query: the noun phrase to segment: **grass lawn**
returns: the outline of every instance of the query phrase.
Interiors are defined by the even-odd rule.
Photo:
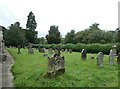
[[[12,72],[14,76],[14,83],[15,87],[118,87],[118,65],[116,62],[116,57],[115,60],[115,64],[114,66],[110,66],[108,63],[109,58],[108,55],[104,55],[104,67],[102,68],[97,68],[96,65],[96,58],[95,59],[91,59],[91,56],[95,56],[98,54],[88,54],[87,56],[87,60],[82,62],[80,54],[81,56],[81,54],[77,52],[69,53],[65,53],[63,52],[62,54],[65,58],[65,73],[62,75],[51,79],[47,78],[44,78],[43,75],[47,70],[47,58],[43,57],[41,53],[38,52],[38,50],[34,50],[34,54],[29,55],[27,49],[21,49],[21,54],[18,55],[17,53],[17,49],[15,48],[8,48],[8,50],[12,56],[15,62],[14,66],[12,68]]]

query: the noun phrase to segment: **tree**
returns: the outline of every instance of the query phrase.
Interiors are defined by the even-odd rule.
[[[28,13],[30,14],[26,17],[28,17],[26,27],[27,28],[33,31],[35,31],[36,27],[37,27],[37,23],[36,22],[34,13],[32,13],[32,11]]]
[[[75,40],[75,31],[73,30],[70,31],[72,32],[68,32],[65,37],[65,43],[76,43]]]
[[[26,33],[22,32],[20,25],[20,23],[18,22],[15,23],[10,25],[12,26],[9,27],[9,30],[5,31],[4,35],[5,39],[5,44],[8,46],[16,46],[17,47],[19,45],[23,46],[24,44],[25,46],[25,34]]]
[[[58,29],[58,26],[54,25],[50,26],[49,34],[47,36],[46,34],[47,43],[50,44],[57,44],[61,42],[61,38],[60,33]]]
[[[37,26],[36,19],[35,21],[35,16],[32,12],[32,10],[27,17],[28,17],[26,26],[27,30],[26,33],[26,37],[28,41],[28,42],[32,43],[36,43],[37,36],[38,32],[36,31],[35,30]]]

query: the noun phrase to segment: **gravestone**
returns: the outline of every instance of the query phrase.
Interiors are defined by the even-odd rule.
[[[109,63],[110,65],[114,65],[114,53],[112,49],[111,48],[109,55]]]
[[[68,49],[65,49],[65,52],[68,53]]]
[[[28,54],[33,54],[34,52],[32,48],[31,42],[30,44],[29,42],[28,49]]]
[[[103,58],[104,56],[102,52],[99,52],[97,55],[97,67],[103,67]]]
[[[72,53],[72,49],[69,49],[69,53]]]
[[[53,49],[51,48],[49,48],[48,51],[49,54],[53,54]]]
[[[82,49],[81,54],[81,58],[82,60],[86,60],[87,54],[86,50],[84,49]]]
[[[65,68],[64,63],[65,65],[64,61],[65,63],[64,58],[65,57],[62,57],[58,54],[54,54],[53,57],[49,58],[48,56],[48,70],[44,75],[44,77],[48,77],[49,78],[54,77],[65,72]]]
[[[117,56],[116,47],[114,44],[112,47],[112,49],[114,56]]]
[[[64,52],[64,49],[61,49],[62,52]]]
[[[117,63],[120,64],[120,53],[119,51],[117,59]]]

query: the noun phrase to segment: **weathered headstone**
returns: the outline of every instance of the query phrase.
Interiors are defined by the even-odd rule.
[[[113,44],[112,49],[114,56],[117,56],[116,45],[114,45]]]
[[[68,53],[68,49],[65,49],[65,52]]]
[[[62,52],[64,52],[64,49],[61,49]]]
[[[109,63],[110,65],[114,65],[114,53],[112,49],[111,48],[109,55]]]
[[[31,42],[30,44],[29,42],[28,49],[28,54],[33,54],[34,52],[32,48]]]
[[[103,67],[103,58],[104,56],[102,52],[99,52],[97,55],[97,67]]]
[[[49,54],[53,54],[53,49],[51,48],[49,48],[48,51]]]
[[[58,54],[54,54],[54,56],[50,58],[48,56],[48,70],[44,75],[45,77],[49,77],[50,78],[63,73],[65,72],[65,70],[64,63],[65,65],[64,61],[64,57],[62,57]]]
[[[69,49],[69,53],[72,53],[72,49]]]
[[[117,63],[120,64],[120,53],[119,51],[117,59]]]
[[[86,60],[87,54],[86,50],[84,49],[82,49],[81,54],[81,58],[82,60]]]

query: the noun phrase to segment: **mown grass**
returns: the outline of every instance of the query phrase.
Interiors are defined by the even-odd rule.
[[[118,87],[118,65],[116,62],[116,57],[115,60],[115,64],[114,66],[110,66],[108,63],[108,55],[104,55],[104,67],[102,68],[97,68],[96,65],[96,57],[95,59],[91,59],[91,56],[95,56],[95,58],[97,54],[89,54],[86,56],[88,56],[86,61],[82,61],[79,52],[67,53],[62,53],[62,54],[65,58],[65,74],[62,75],[51,79],[45,78],[44,79],[43,75],[47,70],[47,58],[42,56],[42,54],[37,51],[39,50],[34,50],[34,54],[30,55],[28,54],[27,49],[21,49],[21,54],[18,55],[17,53],[17,49],[13,48],[8,48],[8,50],[12,56],[15,62],[15,63],[12,68],[12,72],[14,76],[14,83],[15,87]]]

